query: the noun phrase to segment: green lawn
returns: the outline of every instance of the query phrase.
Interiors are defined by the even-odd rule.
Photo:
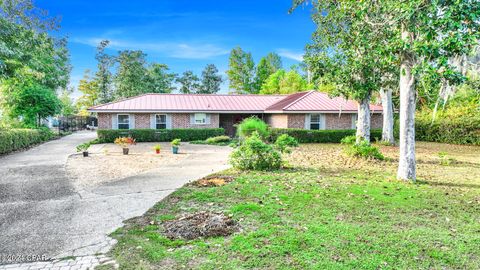
[[[291,168],[273,172],[236,172],[232,170],[222,173],[236,177],[234,181],[224,186],[204,188],[189,186],[183,187],[155,206],[145,216],[128,221],[126,226],[112,235],[120,241],[111,252],[123,269],[368,269],[480,269],[480,147],[457,146],[419,142],[417,146],[419,182],[415,184],[399,182],[395,178],[397,148],[381,146],[382,151],[388,159],[384,161],[368,161],[345,157],[339,144],[317,144],[303,145],[287,157]],[[220,211],[231,215],[241,225],[241,231],[228,237],[220,237],[188,241],[167,239],[162,234],[162,221],[169,220],[186,213],[193,213],[201,210]]]

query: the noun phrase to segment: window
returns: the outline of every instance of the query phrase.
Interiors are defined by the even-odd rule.
[[[130,119],[129,115],[117,115],[118,129],[129,129],[130,127]]]
[[[207,120],[207,115],[204,113],[195,113],[194,118],[194,123],[197,124],[206,124]]]
[[[321,129],[321,115],[319,114],[311,114],[310,119],[310,129],[313,130],[317,130]]]
[[[352,114],[352,123],[351,127],[352,129],[356,129],[357,119],[357,114]]]
[[[155,118],[156,129],[166,129],[166,115],[162,114],[163,115],[156,115]]]

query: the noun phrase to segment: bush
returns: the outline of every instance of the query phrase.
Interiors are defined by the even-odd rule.
[[[120,130],[116,130],[106,129],[97,131],[98,139],[98,143],[112,143],[116,138],[121,137],[130,137],[134,138],[138,142],[168,142],[174,139],[178,138],[184,141],[204,140],[208,138],[217,136],[224,135],[224,128],[209,128],[207,129],[166,129],[162,130],[150,129],[142,129]]]
[[[240,138],[244,138],[249,137],[252,133],[256,131],[258,133],[260,137],[264,139],[268,138],[269,134],[270,134],[268,125],[263,121],[257,117],[253,116],[245,119],[237,126],[237,136]]]
[[[289,153],[291,147],[297,147],[299,144],[297,140],[293,137],[290,136],[286,134],[282,134],[276,139],[275,144],[275,148],[279,150],[282,153]]]
[[[247,137],[243,143],[237,148],[233,151],[230,157],[230,161],[233,167],[237,169],[244,170],[269,170],[276,169],[280,168],[282,161],[280,153],[277,151],[270,145],[263,142],[260,136],[257,132],[253,132],[250,137]]]
[[[207,141],[204,141],[208,144],[212,144],[223,143],[230,142],[231,138],[229,136],[223,135],[221,136],[211,137],[205,140]]]
[[[477,104],[463,104],[465,105],[448,108],[446,111],[439,111],[434,121],[432,123],[432,111],[428,109],[424,109],[416,114],[416,121],[415,125],[416,135],[416,139],[420,141],[425,141],[458,144],[465,144],[480,145],[480,110]]]
[[[90,142],[85,142],[87,143],[83,143],[77,146],[76,149],[77,152],[84,152],[88,151],[88,150],[92,143]]]
[[[370,144],[367,140],[363,139],[358,143],[356,143],[356,137],[354,136],[348,136],[343,139],[342,139],[341,143],[345,145],[345,146],[344,150],[347,155],[352,156],[366,158],[372,158],[380,160],[384,160],[384,156],[381,153],[378,148]]]
[[[55,137],[55,136],[49,129],[45,128],[39,129],[10,129],[0,130],[0,154],[5,154],[14,151],[26,148],[31,146],[37,144],[47,141]]]
[[[316,130],[294,129],[271,129],[270,141],[275,142],[279,136],[283,134],[287,134],[295,138],[300,143],[340,143],[343,138],[347,136],[355,136],[356,132],[356,129],[342,130]],[[371,132],[371,141],[374,141],[376,137],[377,139],[382,137],[382,133],[381,129],[372,129]]]

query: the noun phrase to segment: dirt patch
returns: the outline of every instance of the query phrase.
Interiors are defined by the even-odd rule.
[[[210,176],[212,177],[208,177],[197,180],[192,183],[192,185],[199,187],[215,187],[222,186],[234,180],[234,178],[230,176]]]
[[[222,213],[200,212],[195,214],[186,216],[172,221],[164,222],[165,235],[171,239],[181,239],[192,240],[200,237],[223,236],[227,236],[239,230],[237,222]]]
[[[150,143],[140,143],[130,148],[130,152],[127,156],[122,154],[122,149],[117,146],[112,144],[96,145],[89,150],[90,153],[88,157],[84,157],[80,154],[70,156],[67,162],[66,169],[68,177],[72,179],[74,184],[77,188],[83,188],[113,181],[127,177],[136,175],[147,171],[177,163],[189,155],[176,155],[172,154],[167,145],[162,145],[162,150],[160,154],[156,154],[152,147],[156,144]]]

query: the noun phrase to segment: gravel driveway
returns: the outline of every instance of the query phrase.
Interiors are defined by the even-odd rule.
[[[181,150],[189,153],[188,157],[162,167],[134,176],[80,190],[76,189],[65,173],[65,166],[68,156],[75,153],[75,146],[82,142],[89,141],[97,136],[92,132],[79,132],[72,135],[40,145],[27,151],[0,157],[0,264],[14,263],[6,259],[14,258],[15,262],[39,260],[46,258],[57,258],[71,256],[82,256],[106,253],[114,242],[107,235],[122,225],[123,220],[142,214],[157,202],[187,182],[227,168],[227,158],[230,151],[230,147],[222,147],[199,145],[184,145]]]

